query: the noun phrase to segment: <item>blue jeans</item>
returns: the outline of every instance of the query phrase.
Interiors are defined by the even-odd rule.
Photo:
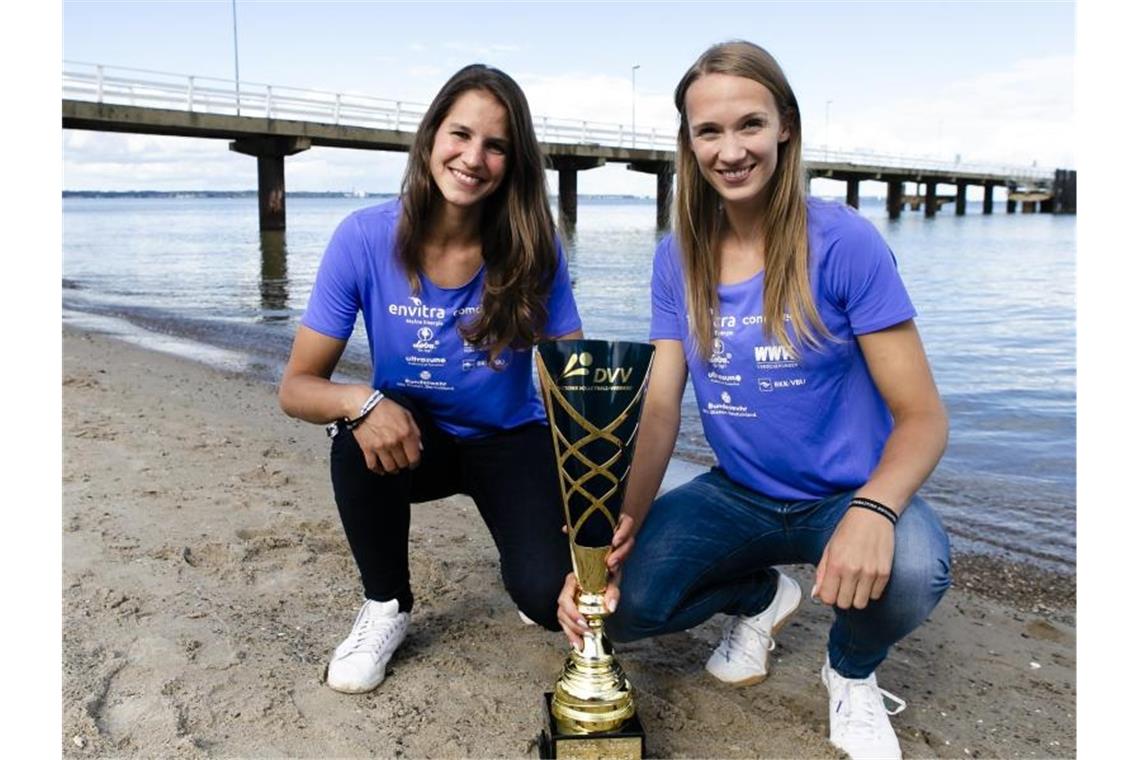
[[[845,513],[853,492],[839,493],[819,501],[777,501],[733,482],[717,467],[656,499],[637,537],[633,550],[624,564],[620,604],[605,626],[614,641],[626,641],[693,628],[717,613],[752,616],[766,609],[777,589],[775,565],[804,563],[817,564],[836,526]],[[862,610],[836,608],[827,646],[831,667],[847,678],[866,678],[886,658],[889,648],[919,626],[935,607],[950,584],[949,540],[938,517],[925,501],[915,496],[901,516],[895,529],[895,551],[890,579],[882,596]]]

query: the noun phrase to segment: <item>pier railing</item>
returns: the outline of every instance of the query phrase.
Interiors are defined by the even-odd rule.
[[[63,95],[65,99],[273,119],[286,119],[414,133],[427,109],[427,104],[382,98],[355,93],[333,92],[225,79],[71,61],[63,61]],[[535,115],[533,119],[538,140],[545,143],[592,145],[630,149],[674,151],[677,126],[633,129],[624,124]],[[805,148],[804,157],[808,162],[998,175],[1025,180],[1046,180],[1053,177],[1053,169],[972,162],[947,161],[926,156],[908,156],[867,151]]]

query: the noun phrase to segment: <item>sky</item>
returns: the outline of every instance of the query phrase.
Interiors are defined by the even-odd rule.
[[[1068,168],[1075,165],[1074,68],[1074,7],[1072,3],[893,2],[707,3],[268,2],[217,0],[189,2],[65,0],[63,7],[63,60],[233,80],[235,64],[234,33],[236,9],[237,63],[243,82],[363,94],[426,104],[456,69],[476,61],[498,66],[521,83],[534,114],[628,125],[636,113],[637,127],[676,131],[672,91],[684,71],[709,44],[741,37],[765,46],[781,62],[801,105],[807,147],[861,150],[953,160]],[[254,189],[256,176],[254,159],[227,151],[226,141],[63,131],[64,188],[71,190]],[[317,147],[285,160],[288,190],[391,192],[398,188],[406,160],[402,154]],[[579,192],[653,195],[655,178],[614,165],[579,173]]]

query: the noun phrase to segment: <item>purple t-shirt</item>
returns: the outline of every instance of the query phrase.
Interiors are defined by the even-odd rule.
[[[826,341],[820,351],[797,344],[799,359],[762,333],[763,271],[746,281],[718,287],[720,314],[716,321],[713,353],[708,361],[701,359],[689,328],[679,247],[670,234],[660,242],[653,265],[651,339],[682,340],[706,438],[727,475],[736,482],[779,500],[816,499],[863,485],[877,464],[893,423],[888,408],[874,384],[855,337],[890,327],[916,316],[899,274],[893,254],[872,224],[843,204],[808,198],[808,236],[811,285],[819,315],[837,342]]]
[[[481,310],[484,276],[482,267],[471,281],[458,288],[440,288],[420,274],[420,293],[413,295],[394,248],[400,208],[398,199],[354,212],[338,226],[324,254],[302,324],[325,335],[345,341],[352,333],[358,312],[362,312],[373,365],[372,387],[399,391],[417,403],[443,431],[462,438],[474,438],[535,421],[545,421],[545,412],[532,380],[532,349],[507,349],[496,359],[497,369],[488,365],[488,352],[465,342],[456,328]],[[581,323],[572,293],[565,255],[557,243],[558,264],[547,303],[549,317],[542,334],[555,338],[579,329]]]

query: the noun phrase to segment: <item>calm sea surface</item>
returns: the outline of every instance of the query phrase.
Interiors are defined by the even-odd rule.
[[[923,492],[942,514],[956,548],[1001,555],[1071,572],[1075,561],[1075,218],[1046,215],[980,215],[980,204],[971,204],[966,218],[945,209],[934,221],[908,210],[899,221],[889,222],[882,202],[864,198],[862,212],[879,228],[892,248],[919,315],[917,321],[952,423],[948,451]],[[65,322],[119,334],[122,338],[268,378],[277,378],[309,294],[324,246],[337,223],[353,209],[378,203],[379,199],[288,199],[288,232],[262,236],[257,229],[257,199],[64,199],[63,301]],[[588,336],[643,341],[648,334],[650,270],[657,238],[652,201],[582,201],[577,236],[567,244],[574,289]],[[711,462],[690,388],[686,394],[678,455],[699,462]],[[341,366],[343,372],[366,378],[368,361],[363,329],[357,329]]]

